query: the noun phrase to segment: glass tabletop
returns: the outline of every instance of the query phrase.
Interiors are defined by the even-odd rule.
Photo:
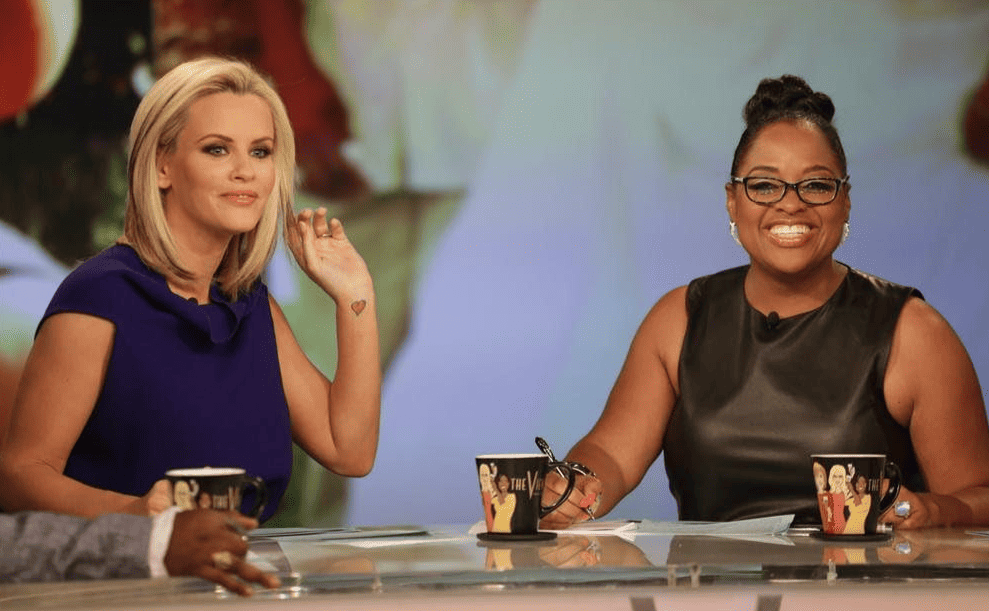
[[[492,542],[480,541],[463,526],[428,527],[421,535],[344,540],[300,541],[273,538],[253,541],[252,550],[258,563],[272,570],[299,574],[305,582],[321,589],[332,589],[336,582],[350,587],[364,580],[382,588],[402,588],[410,585],[446,587],[469,584],[508,584],[553,583],[564,585],[612,582],[620,583],[739,582],[936,579],[989,579],[989,538],[961,528],[890,533],[886,540],[822,540],[809,530],[790,530],[779,534],[697,535],[640,534],[630,530],[614,534],[569,534],[563,531],[551,541]]]
[[[0,585],[0,609],[74,608],[152,608],[202,606],[221,601],[226,605],[332,600],[335,607],[348,601],[354,608],[391,601],[398,606],[436,610],[437,599],[457,608],[492,594],[511,594],[512,607],[525,608],[538,593],[543,609],[554,608],[560,597],[604,596],[604,600],[621,602],[614,608],[638,608],[632,599],[651,601],[677,593],[734,600],[741,593],[778,596],[781,592],[810,602],[841,593],[877,597],[878,604],[890,601],[890,583],[936,597],[963,595],[983,599],[989,580],[989,537],[967,529],[939,529],[893,533],[883,541],[824,541],[807,530],[790,530],[775,534],[661,534],[636,532],[560,533],[552,541],[482,542],[463,525],[356,528],[350,537],[342,529],[265,531],[250,537],[249,561],[282,577],[283,588],[260,592],[247,602],[198,578]],[[641,609],[658,608],[652,601]]]

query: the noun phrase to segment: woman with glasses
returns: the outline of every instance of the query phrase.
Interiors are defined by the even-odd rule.
[[[559,527],[588,518],[586,506],[604,514],[636,486],[661,451],[681,520],[727,520],[794,513],[798,523],[820,523],[810,459],[811,453],[882,453],[901,467],[905,479],[894,508],[879,519],[900,528],[989,523],[989,430],[980,385],[967,353],[948,323],[914,290],[853,269],[833,259],[833,253],[849,234],[850,185],[844,152],[832,119],[835,107],[827,95],[814,91],[798,76],[763,80],[743,111],[747,126],[736,148],[726,192],[730,232],[751,258],[748,265],[700,278],[661,297],[642,322],[599,421],[567,456],[592,468],[597,476],[582,476],[569,502],[544,520],[543,527]],[[563,490],[551,475],[547,487]]]

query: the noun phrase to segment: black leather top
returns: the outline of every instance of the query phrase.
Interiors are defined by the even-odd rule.
[[[888,415],[882,387],[895,325],[906,300],[921,293],[851,269],[833,295],[818,309],[767,324],[767,317],[751,307],[743,294],[747,265],[693,280],[687,291],[688,323],[679,361],[680,394],[666,432],[664,446],[667,474],[682,520],[729,520],[789,513],[796,514],[795,523],[820,523],[810,458],[812,453],[882,453],[899,465],[910,490],[926,490],[907,431]]]

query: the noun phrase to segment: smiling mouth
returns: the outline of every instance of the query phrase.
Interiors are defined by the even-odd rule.
[[[254,202],[257,198],[257,194],[251,193],[238,193],[228,193],[224,194],[224,197],[236,203],[241,204],[249,204]]]
[[[770,228],[770,234],[780,238],[797,237],[802,236],[810,231],[810,227],[802,224],[796,225],[776,225]]]

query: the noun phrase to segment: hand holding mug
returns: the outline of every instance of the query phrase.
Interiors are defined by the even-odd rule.
[[[172,501],[172,487],[170,481],[163,479],[155,482],[151,489],[143,496],[135,499],[128,507],[125,512],[145,516],[154,516],[159,514],[173,504]]]
[[[906,530],[926,527],[932,523],[932,517],[934,513],[929,506],[930,494],[917,494],[904,487],[901,487],[894,503],[880,516],[880,522],[892,524],[895,529]],[[938,508],[935,503],[934,510]]]
[[[541,528],[552,530],[564,529],[574,524],[589,520],[600,504],[603,485],[597,477],[592,475],[577,475],[573,488],[568,495],[566,501],[559,506],[556,510],[544,517],[540,523]],[[566,491],[567,480],[554,471],[547,474],[544,493],[544,499],[551,502],[556,502]]]
[[[879,517],[895,509],[895,501],[901,489],[902,475],[899,468],[882,454],[814,454],[812,458],[812,470],[822,522],[822,535],[826,537],[872,537],[883,536],[884,528]]]
[[[528,540],[542,540],[555,538],[556,533],[539,532],[539,520],[555,510],[566,501],[575,484],[575,470],[567,463],[551,461],[545,454],[489,454],[475,457],[486,526],[486,532],[477,535],[483,541]],[[552,503],[544,504],[545,481],[548,473],[557,473],[566,477],[567,485]]]

